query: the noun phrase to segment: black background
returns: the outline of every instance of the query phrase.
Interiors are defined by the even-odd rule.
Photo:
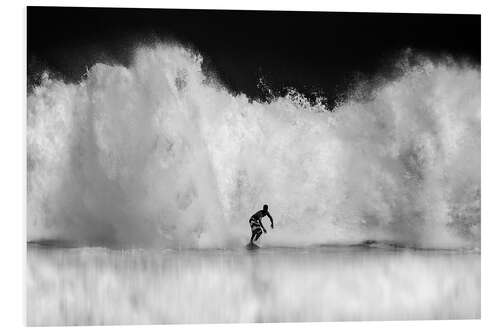
[[[292,86],[309,96],[315,91],[320,91],[332,102],[344,94],[354,82],[390,72],[395,62],[407,47],[436,59],[451,55],[457,61],[480,65],[481,49],[481,17],[477,15],[404,14],[315,12],[246,11],[142,9],[52,7],[27,7],[28,85],[35,84],[40,72],[47,69],[67,81],[78,81],[88,67],[97,62],[129,64],[135,46],[162,41],[178,41],[200,52],[204,58],[204,68],[216,72],[223,84],[235,93],[244,92],[251,98],[265,98],[265,92],[256,84],[261,76],[277,94],[283,91],[283,87]]]

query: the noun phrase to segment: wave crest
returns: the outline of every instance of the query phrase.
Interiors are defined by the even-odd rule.
[[[45,75],[41,83],[28,96],[28,240],[47,238],[66,239],[91,244],[150,247],[230,247],[244,244],[249,236],[248,218],[265,203],[269,205],[277,226],[264,237],[267,244],[293,246],[338,243],[357,243],[368,239],[401,243],[419,247],[455,247],[478,246],[480,241],[480,72],[472,67],[436,63],[424,58],[417,65],[405,68],[402,75],[378,86],[367,99],[348,99],[330,111],[321,104],[312,105],[295,92],[266,102],[252,102],[243,94],[233,95],[201,70],[202,57],[180,46],[159,45],[137,50],[135,60],[128,68],[117,65],[95,64],[79,84],[65,83]]]

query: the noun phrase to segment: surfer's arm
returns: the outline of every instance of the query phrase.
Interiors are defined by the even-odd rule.
[[[271,222],[271,228],[274,228],[273,223],[273,218],[272,217],[268,212],[267,215],[269,218]]]

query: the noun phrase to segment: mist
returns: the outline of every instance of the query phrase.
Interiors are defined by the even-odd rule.
[[[480,247],[480,70],[474,66],[425,58],[412,65],[399,64],[402,74],[369,87],[369,94],[361,93],[366,86],[355,89],[345,101],[330,109],[320,103],[313,104],[292,89],[287,96],[273,98],[269,101],[251,101],[246,95],[232,93],[202,69],[203,56],[179,45],[160,44],[155,46],[138,48],[130,67],[96,63],[78,83],[65,82],[45,74],[41,82],[28,95],[27,145],[28,155],[28,240],[60,239],[84,245],[102,245],[111,247],[206,248],[226,248],[242,246],[249,238],[248,218],[266,202],[275,220],[276,232],[266,235],[265,245],[295,247],[324,244],[350,244],[371,240],[424,248]]]

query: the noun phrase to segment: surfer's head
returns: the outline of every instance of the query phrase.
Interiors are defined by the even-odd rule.
[[[266,204],[264,205],[263,206],[263,211],[267,212],[268,210],[268,205]]]

